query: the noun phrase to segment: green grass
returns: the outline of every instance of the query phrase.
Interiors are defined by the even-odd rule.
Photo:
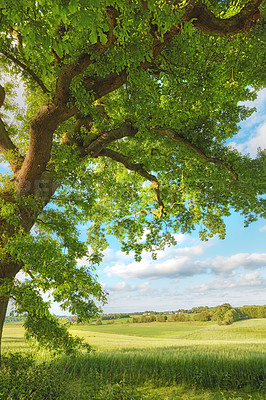
[[[187,323],[167,322],[161,323],[155,322],[150,323],[140,323],[117,325],[101,325],[81,326],[77,326],[77,330],[82,330],[94,332],[98,332],[110,334],[114,333],[115,334],[135,336],[159,338],[164,337],[171,337],[175,338],[188,333],[193,332],[206,327],[206,324],[210,325],[211,323],[213,326],[213,323],[195,322]]]
[[[63,357],[52,358],[47,352],[35,353],[35,349],[23,340],[23,326],[6,324],[4,329],[3,352],[6,356],[4,374],[0,380],[0,399],[8,400],[19,399],[83,399],[130,400],[145,399],[150,400],[163,399],[167,400],[178,399],[201,400],[222,399],[252,399],[261,400],[265,398],[266,338],[266,319],[240,321],[230,326],[219,326],[211,322],[177,322],[132,324],[94,325],[75,325],[70,329],[73,334],[83,336],[97,350],[91,354],[82,354],[75,358]],[[33,354],[33,359],[10,360],[8,354],[19,350],[25,354]],[[19,376],[18,382],[28,381],[28,385],[14,385],[13,375]],[[17,364],[17,369],[11,373],[10,365]],[[28,363],[28,367],[23,369],[23,364]],[[6,396],[13,391],[12,397]]]
[[[261,351],[265,351],[266,335],[266,319],[258,319],[256,320],[250,320],[240,321],[228,326],[219,326],[213,322],[171,322],[159,323],[155,322],[151,323],[114,325],[86,326],[73,326],[70,331],[75,335],[80,335],[90,342],[92,346],[98,350],[110,350],[150,348],[184,346],[196,346],[211,347],[218,349],[226,347],[229,348],[242,348],[248,351],[259,347]]]

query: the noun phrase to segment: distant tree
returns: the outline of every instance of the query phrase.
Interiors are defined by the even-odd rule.
[[[198,307],[193,307],[191,311],[193,312],[191,313],[200,313],[205,311],[208,310],[208,306],[200,306]]]
[[[240,311],[249,318],[266,318],[266,305],[261,306],[251,305],[246,305],[242,307],[240,307]]]
[[[13,299],[17,311],[26,317],[25,325],[31,335],[47,345],[73,349],[77,343],[49,312],[49,304],[42,300],[42,291],[51,293],[62,308],[77,316],[79,321],[92,319],[99,312],[95,301],[106,302],[106,295],[94,274],[94,266],[101,261],[110,234],[119,239],[124,252],[134,251],[136,260],[140,260],[142,251],[150,251],[154,258],[156,251],[176,242],[170,232],[190,232],[198,226],[201,239],[206,240],[216,234],[223,238],[226,230],[222,218],[229,215],[231,209],[244,214],[247,224],[265,213],[265,152],[260,151],[255,160],[227,146],[227,140],[237,133],[239,122],[252,113],[238,102],[255,99],[265,80],[265,48],[262,41],[265,6],[261,0],[172,0],[136,1],[115,0],[0,0],[0,76],[11,76],[13,81],[0,85],[0,159],[8,164],[11,170],[0,177],[0,339],[9,299]],[[18,108],[12,98],[16,89],[14,80],[23,82],[26,93],[25,109]],[[87,239],[82,243],[77,226],[89,221]],[[77,258],[90,260],[91,266],[77,267]],[[19,271],[24,272],[25,280],[15,279]]]
[[[224,324],[224,322],[225,316],[228,311],[232,309],[232,307],[229,303],[225,303],[219,306],[215,307],[215,311],[217,323],[220,325]]]
[[[162,314],[158,314],[156,317],[156,321],[159,322],[166,322],[167,320],[167,316]]]
[[[212,318],[212,313],[210,311],[206,310],[204,311],[202,311],[198,313],[197,312],[195,316],[194,314],[194,320],[199,321],[210,321]]]
[[[226,303],[222,305],[214,308],[213,311],[215,318],[212,317],[213,320],[216,320],[219,325],[227,325],[242,319],[245,319],[246,317],[241,308],[234,308],[228,303]]]
[[[148,322],[148,317],[143,315],[143,316],[140,317],[140,321],[141,323],[145,323]]]

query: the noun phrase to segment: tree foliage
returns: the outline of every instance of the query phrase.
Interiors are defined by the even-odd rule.
[[[265,151],[260,150],[255,159],[227,146],[227,141],[237,133],[239,123],[253,112],[238,102],[253,99],[264,84],[263,18],[266,9],[261,0],[216,1],[112,0],[2,0],[0,6],[0,62],[3,81],[0,87],[0,159],[10,165],[10,172],[1,175],[0,198],[0,269],[1,289],[0,302],[2,327],[9,296],[11,296],[19,311],[27,314],[27,326],[31,333],[41,339],[35,324],[35,317],[41,320],[46,314],[52,328],[55,322],[48,314],[48,306],[41,301],[41,291],[48,292],[80,320],[87,320],[97,313],[96,300],[105,301],[106,296],[96,279],[93,266],[100,262],[110,234],[121,242],[123,252],[133,251],[138,261],[144,248],[156,257],[156,251],[174,243],[173,231],[190,232],[200,226],[199,235],[204,241],[216,234],[222,239],[226,232],[222,218],[234,210],[245,215],[246,224],[265,214]],[[26,94],[26,105],[22,108],[13,102],[18,80],[23,82]],[[89,223],[86,242],[81,242],[77,225]],[[77,259],[88,258],[92,267],[77,267]],[[14,279],[19,270],[27,276],[22,282]]]

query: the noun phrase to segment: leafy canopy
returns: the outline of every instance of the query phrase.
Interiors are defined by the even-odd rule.
[[[100,262],[110,234],[119,239],[123,252],[134,251],[136,259],[140,261],[142,250],[150,251],[156,258],[156,251],[174,243],[173,232],[190,233],[198,227],[201,239],[206,240],[214,235],[225,236],[223,218],[235,210],[245,216],[246,224],[265,214],[265,189],[266,185],[265,150],[260,149],[256,158],[241,154],[226,144],[239,130],[239,122],[250,116],[252,111],[239,103],[256,98],[256,92],[264,86],[263,14],[266,7],[259,1],[194,1],[58,0],[2,0],[0,7],[0,61],[2,80],[0,95],[0,140],[1,160],[9,163],[13,172],[1,175],[0,198],[1,241],[0,270],[3,296],[11,295],[19,312],[27,315],[26,325],[31,335],[46,343],[50,340],[47,332],[59,330],[41,298],[41,291],[48,292],[67,310],[85,321],[97,313],[98,308],[93,299],[105,302],[106,296],[96,279],[93,266]],[[25,104],[21,109],[13,102],[19,80],[25,89]],[[78,226],[87,224],[87,240],[81,242]],[[85,257],[91,261],[91,267],[77,267],[77,260]],[[15,272],[23,271],[26,277],[23,282],[14,280]],[[52,347],[60,347],[59,340]]]

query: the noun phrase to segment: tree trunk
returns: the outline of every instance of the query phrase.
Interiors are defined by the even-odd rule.
[[[1,366],[1,346],[2,342],[3,328],[5,317],[6,315],[9,298],[8,294],[6,295],[0,296],[0,368]]]
[[[10,294],[11,287],[13,280],[18,272],[21,268],[21,265],[20,265],[13,263],[8,263],[4,265],[0,263],[0,368],[1,366],[1,345],[2,341],[3,327],[6,315],[8,303],[9,302]]]

